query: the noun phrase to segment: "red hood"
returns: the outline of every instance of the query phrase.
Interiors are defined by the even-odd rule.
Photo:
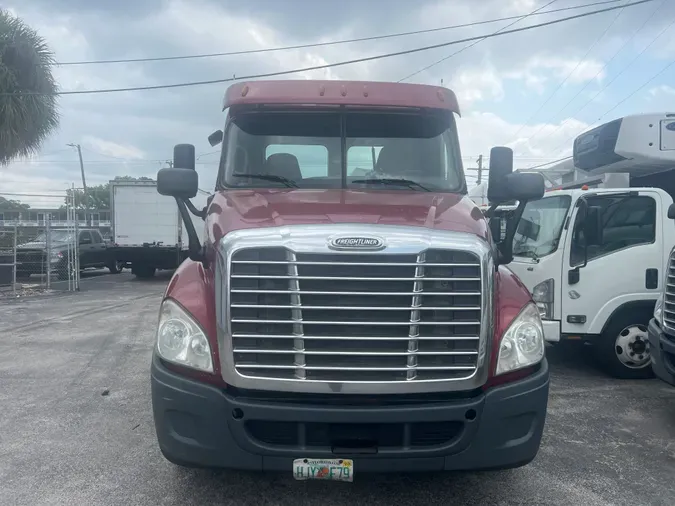
[[[268,189],[254,190],[226,190],[216,194],[209,208],[208,227],[213,239],[217,241],[228,232],[239,229],[304,224],[326,224],[351,223],[417,226],[445,230],[471,233],[484,238],[488,237],[487,223],[478,207],[467,197],[455,194],[403,191],[313,190],[272,190]]]

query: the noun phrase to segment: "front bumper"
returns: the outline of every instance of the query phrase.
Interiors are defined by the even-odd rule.
[[[649,323],[648,330],[648,335],[652,360],[652,367],[656,376],[671,385],[675,386],[675,336],[664,333],[656,321],[652,318]]]
[[[439,400],[398,402],[389,400],[369,403],[337,403],[342,396],[286,400],[229,394],[222,389],[186,378],[169,370],[154,355],[151,376],[153,412],[159,446],[166,458],[176,463],[204,467],[218,467],[262,471],[283,471],[291,473],[293,460],[297,458],[353,458],[356,472],[398,472],[491,469],[517,467],[529,463],[538,453],[545,421],[549,386],[548,364],[545,359],[536,373],[526,378],[464,398]]]
[[[542,320],[542,324],[544,332],[544,337],[547,342],[559,342],[561,339],[561,325],[560,321],[556,320]]]

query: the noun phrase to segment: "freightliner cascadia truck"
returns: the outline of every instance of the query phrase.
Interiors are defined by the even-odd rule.
[[[536,458],[548,408],[549,377],[540,312],[527,289],[508,268],[515,226],[527,202],[545,195],[542,175],[513,173],[513,151],[499,146],[490,151],[489,200],[493,203],[518,202],[504,240],[496,244],[483,213],[467,196],[455,118],[460,113],[454,92],[442,87],[392,83],[292,80],[237,83],[228,88],[224,99],[225,127],[208,136],[213,146],[223,143],[217,183],[203,211],[204,239],[200,241],[190,215],[198,188],[194,145],[175,145],[173,167],[158,171],[157,192],[175,198],[189,237],[189,258],[177,269],[166,290],[161,306],[151,370],[152,405],[159,446],[165,458],[178,465],[286,472],[298,478],[352,481],[357,473],[495,469],[523,466]]]

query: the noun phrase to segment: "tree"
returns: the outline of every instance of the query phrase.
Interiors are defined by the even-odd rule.
[[[97,210],[110,209],[110,187],[108,183],[105,184],[87,187],[89,210]],[[75,193],[75,207],[78,209],[85,209],[84,193],[82,189],[67,189],[66,205],[72,202],[73,190]],[[153,181],[153,179],[148,177],[117,176],[112,181]],[[65,209],[65,205],[60,207]]]
[[[15,158],[32,154],[38,151],[45,140],[58,126],[59,120],[56,97],[57,87],[52,71],[55,60],[44,39],[21,20],[13,16],[7,11],[0,9],[0,93],[5,94],[0,96],[0,165],[5,165]]]
[[[30,206],[19,201],[5,198],[0,196],[0,210],[26,210],[30,208]]]

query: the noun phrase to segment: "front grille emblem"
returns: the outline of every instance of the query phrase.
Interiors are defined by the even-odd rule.
[[[336,250],[378,250],[384,248],[384,241],[381,239],[376,237],[346,236],[334,237],[329,240],[329,247]]]

